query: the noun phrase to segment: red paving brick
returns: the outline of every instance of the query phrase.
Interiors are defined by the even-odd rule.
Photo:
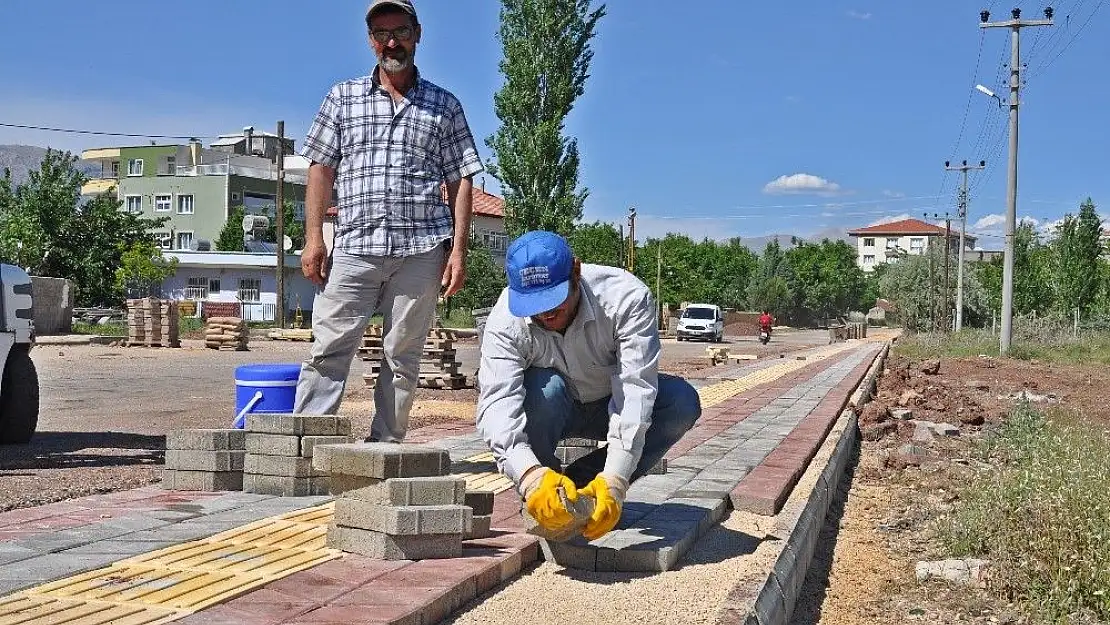
[[[824,440],[855,389],[873,363],[878,350],[872,349],[872,357],[866,358],[826,395],[814,410],[802,420],[764,460],[739,482],[730,495],[734,508],[768,516],[778,513]]]

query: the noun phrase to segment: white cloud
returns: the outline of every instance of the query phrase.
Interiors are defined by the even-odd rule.
[[[868,20],[872,17],[872,13],[868,12],[861,12],[854,10],[849,10],[847,13],[848,16],[855,19],[864,20]]]
[[[803,173],[798,173],[790,175],[784,175],[766,184],[763,189],[763,193],[772,195],[791,194],[838,195],[841,191],[840,185],[815,175]]]
[[[900,199],[905,197],[905,193],[897,191],[889,190],[883,190],[882,195],[886,197],[896,199]]]
[[[1018,225],[1027,224],[1031,225],[1034,227],[1040,226],[1040,221],[1034,217],[1025,216],[1018,219],[1017,222]]]
[[[868,227],[881,225],[914,218],[910,214],[906,213],[902,214],[883,217],[869,224]]]
[[[990,214],[979,219],[970,229],[975,231],[993,229],[1005,223],[1005,219],[1004,215],[998,214]]]

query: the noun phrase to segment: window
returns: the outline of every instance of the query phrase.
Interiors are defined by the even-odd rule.
[[[863,261],[865,265],[874,264],[875,260],[875,256],[873,255],[864,255],[863,257]]]
[[[295,214],[294,216],[296,221],[305,221],[305,201],[297,201],[294,203],[295,209]]]
[[[911,238],[910,244],[911,250],[922,250],[924,247],[924,238]]]
[[[873,238],[864,238],[863,241],[863,246],[866,247],[874,247],[875,245],[875,239]]]
[[[898,247],[898,240],[894,238],[886,239],[886,249],[892,249]]]
[[[261,279],[257,278],[241,278],[239,281],[238,298],[243,302],[256,303],[260,302],[261,283]]]
[[[209,285],[208,287],[209,293],[219,293],[221,290],[221,280],[218,278],[213,278],[209,280]]]
[[[125,199],[127,212],[134,214],[142,214],[142,195],[127,195]]]
[[[143,176],[143,167],[144,163],[143,159],[130,159],[128,162],[128,176]]]
[[[155,195],[154,200],[154,212],[168,212],[171,210],[172,200],[172,196],[168,194],[163,195]]]
[[[165,168],[164,175],[171,175],[171,176],[176,174],[176,156],[166,156],[165,163]]]
[[[193,241],[193,231],[181,231],[177,233],[176,245],[176,249],[190,249]]]
[[[172,249],[173,237],[169,232],[154,232],[152,235],[156,245],[161,249],[166,250]]]
[[[203,300],[208,298],[210,291],[210,283],[207,277],[198,276],[188,278],[185,293],[185,299]]]
[[[118,178],[120,171],[120,161],[111,161],[111,178]]]
[[[190,215],[194,214],[194,197],[191,193],[187,195],[178,195],[178,201],[177,214]]]

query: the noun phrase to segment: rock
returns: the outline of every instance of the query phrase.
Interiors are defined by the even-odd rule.
[[[914,405],[924,397],[921,394],[915,390],[910,389],[903,392],[898,401],[898,405],[904,407]]]
[[[933,400],[935,401],[929,401],[925,403],[924,408],[934,411],[939,412],[944,412],[948,410],[947,405],[942,402]]]
[[[970,413],[965,413],[958,415],[962,424],[974,426],[982,426],[985,422],[985,418],[983,414],[978,412],[974,412]]]
[[[989,391],[989,385],[983,381],[977,380],[968,380],[964,382],[966,388],[972,388],[981,391]]]
[[[919,466],[935,459],[935,454],[926,448],[918,445],[910,444],[906,444],[901,446],[889,455],[887,459],[886,464],[891,467],[900,469],[910,466]]]
[[[918,421],[915,424],[915,429],[912,438],[913,442],[928,443],[933,441],[935,437],[933,429],[928,422]]]
[[[1053,403],[1057,400],[1057,396],[1053,393],[1040,394],[1028,391],[1029,390],[1022,390],[1022,391],[1010,394],[1007,398],[1016,401],[1026,401],[1034,403]]]
[[[950,559],[938,561],[917,561],[915,568],[916,579],[921,582],[936,578],[961,586],[973,585],[983,585],[990,565],[989,561],[980,559]]]
[[[940,368],[942,362],[938,359],[923,361],[919,366],[919,370],[926,375],[938,375]]]
[[[860,416],[861,423],[881,423],[890,420],[890,408],[883,403],[875,401],[865,405]]]
[[[960,432],[959,427],[946,423],[932,423],[931,426],[934,432],[939,435],[952,437],[959,436]]]
[[[896,430],[896,424],[891,421],[877,423],[873,423],[866,425],[861,428],[861,435],[864,441],[877,441]]]
[[[891,416],[894,420],[901,421],[908,421],[913,419],[913,410],[906,408],[897,408],[895,409],[891,409]]]

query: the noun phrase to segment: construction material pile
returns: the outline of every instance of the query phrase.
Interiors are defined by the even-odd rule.
[[[249,329],[245,321],[238,317],[211,317],[206,321],[205,336],[205,346],[210,349],[219,349],[242,351],[247,351],[249,339]]]
[[[153,298],[127,299],[128,338],[126,345],[131,346],[159,347],[180,348],[179,326],[179,309],[176,301]]]
[[[462,363],[458,361],[455,343],[459,338],[454,330],[434,326],[429,332],[424,345],[422,357],[420,362],[418,386],[424,388],[447,389],[459,389],[468,387],[468,379],[458,371]],[[382,326],[372,325],[367,328],[359,354],[362,359],[369,362],[368,372],[363,376],[368,387],[374,386],[381,371],[384,356]]]

